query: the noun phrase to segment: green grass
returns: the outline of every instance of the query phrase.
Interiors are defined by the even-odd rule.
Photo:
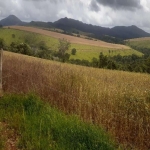
[[[47,105],[34,95],[20,96],[22,95],[9,95],[3,97],[0,101],[0,121],[8,124],[10,129],[14,129],[17,134],[19,139],[17,145],[18,149],[31,150],[112,150],[116,149],[113,143],[103,130],[91,124],[81,122],[76,116],[67,116],[57,110],[52,108],[47,104]]]
[[[135,47],[146,48],[150,48],[150,40],[142,40],[141,38],[141,41],[128,41],[127,45],[130,45]]]
[[[90,61],[91,61],[93,57],[98,58],[99,58],[100,52],[103,52],[104,55],[110,56],[114,56],[119,54],[123,56],[127,56],[130,55],[135,54],[139,56],[143,56],[141,55],[143,54],[135,50],[131,49],[125,49],[127,50],[123,49],[117,50],[116,49],[106,48],[95,46],[84,45],[78,44],[72,44],[70,49],[73,49],[71,48],[76,48],[77,52],[76,55],[71,55],[70,60],[71,59],[82,59],[80,60],[84,59]],[[70,50],[70,54],[71,54],[71,50]]]
[[[0,28],[0,38],[3,38],[6,44],[9,45],[13,42],[21,43],[22,42],[26,43],[30,45],[36,45],[40,43],[41,41],[45,41],[46,45],[51,49],[53,50],[57,50],[58,40],[59,39],[55,39],[55,38],[42,35],[35,33],[34,33],[23,31],[12,29],[6,29],[2,28],[1,30]],[[15,38],[12,37],[13,33],[15,36]]]
[[[26,43],[30,45],[38,45],[41,41],[45,41],[46,44],[49,49],[57,51],[58,49],[58,43],[59,43],[58,39],[51,37],[35,33],[34,33],[23,31],[12,29],[6,29],[2,28],[1,30],[0,28],[0,38],[3,38],[6,44],[9,45],[13,42],[22,43]],[[76,55],[71,55],[70,59],[78,59],[82,60],[82,59],[86,60],[91,61],[93,57],[98,58],[100,53],[101,52],[102,52],[106,55],[110,55],[112,56],[117,55],[119,54],[124,56],[126,55],[130,55],[135,54],[139,56],[142,56],[142,53],[139,52],[132,49],[125,50],[121,49],[120,50],[108,48],[98,47],[99,46],[94,46],[79,44],[71,44],[70,50],[67,52],[71,54],[71,50],[72,48],[76,48],[77,52]],[[15,36],[15,38],[12,37],[13,33]],[[109,52],[110,50],[110,54]]]

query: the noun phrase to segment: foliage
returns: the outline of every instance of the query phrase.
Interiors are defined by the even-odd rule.
[[[69,48],[71,44],[70,42],[65,39],[59,39],[58,52],[58,57],[64,62],[67,60],[69,60],[70,55],[65,53],[67,52],[65,51],[69,50]]]
[[[107,35],[105,35],[100,37],[92,36],[94,38],[95,37],[103,41],[110,43],[121,44],[125,44],[124,40],[120,38],[109,36]]]
[[[77,149],[88,150],[86,149],[95,150],[103,149],[108,150],[114,150],[115,148],[114,144],[110,140],[109,136],[106,135],[102,129],[92,125],[85,123],[81,122],[77,117],[73,116],[68,116],[44,103],[38,98],[32,94],[26,96],[16,95],[11,95],[5,96],[1,99],[0,104],[0,121],[6,122],[10,128],[16,132],[18,136],[18,143],[16,143],[17,148],[29,150],[29,149],[44,150],[68,150],[72,149],[77,150]]]
[[[76,54],[76,49],[74,47],[71,51],[71,54],[74,55]]]
[[[17,44],[17,43],[12,42],[10,46],[10,51],[17,53],[19,53],[27,55],[31,55],[31,50],[30,46],[24,43]]]

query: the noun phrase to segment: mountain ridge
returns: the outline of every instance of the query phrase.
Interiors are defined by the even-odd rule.
[[[112,28],[108,28],[90,24],[87,24],[80,21],[65,17],[66,18],[62,18],[54,22],[50,22],[34,21],[28,22],[30,23],[23,22],[18,18],[14,15],[11,15],[5,18],[0,21],[0,25],[5,26],[19,25],[32,26],[48,28],[58,28],[64,30],[65,32],[69,32],[71,33],[75,31],[79,31],[88,33],[90,37],[100,39],[104,39],[109,37],[110,36],[112,41],[113,37],[120,39],[130,39],[144,37],[150,37],[150,33],[148,33],[134,25],[130,26],[116,26]]]

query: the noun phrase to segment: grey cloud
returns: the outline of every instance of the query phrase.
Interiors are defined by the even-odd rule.
[[[98,12],[100,10],[100,6],[99,8],[98,3],[94,0],[92,0],[90,4],[90,9],[93,11]]]
[[[108,6],[114,9],[122,9],[133,10],[137,8],[141,8],[142,7],[140,3],[140,0],[96,0],[99,4],[106,6]],[[94,0],[92,0],[94,1],[96,1]]]

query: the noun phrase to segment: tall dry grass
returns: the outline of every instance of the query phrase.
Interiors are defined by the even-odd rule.
[[[150,75],[145,74],[131,73],[119,71],[115,71],[99,69],[90,68],[54,62],[35,58],[7,52],[4,53],[3,74],[3,86],[5,92],[22,93],[34,92],[41,96],[45,100],[49,101],[50,104],[68,113],[78,114],[83,120],[92,122],[93,123],[102,126],[112,134],[116,139],[120,143],[124,145],[125,149],[130,148],[135,149],[139,149],[143,150],[150,149]]]

